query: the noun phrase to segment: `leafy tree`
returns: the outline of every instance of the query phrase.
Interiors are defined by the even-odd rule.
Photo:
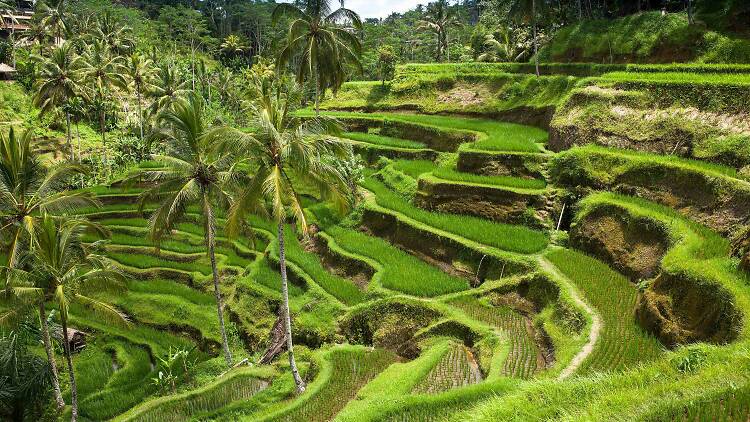
[[[265,201],[270,202],[271,214],[277,225],[283,306],[282,313],[284,323],[289,361],[298,392],[304,392],[305,384],[300,376],[293,352],[285,254],[284,227],[288,216],[292,216],[305,234],[308,228],[299,192],[300,184],[311,186],[319,192],[321,198],[330,200],[341,209],[347,208],[347,182],[334,162],[352,156],[350,147],[336,138],[323,136],[327,133],[337,133],[339,128],[332,120],[317,118],[304,120],[292,114],[290,109],[297,99],[294,95],[288,95],[280,82],[266,77],[255,77],[256,100],[251,106],[251,126],[258,129],[250,135],[236,131],[235,136],[226,138],[225,142],[240,160],[241,164],[253,170],[232,204],[228,218],[228,231],[235,236],[242,230],[247,213],[266,214]]]
[[[34,104],[41,108],[42,114],[46,113],[55,108],[64,110],[66,118],[66,138],[71,160],[75,159],[71,139],[71,124],[70,111],[68,107],[70,101],[81,93],[83,86],[84,78],[83,61],[67,43],[55,48],[48,59],[38,58],[43,61],[33,100]]]
[[[12,269],[8,284],[13,294],[21,299],[40,303],[40,312],[43,308],[43,302],[54,301],[59,309],[66,361],[70,380],[71,400],[71,420],[76,421],[78,417],[78,396],[68,330],[70,303],[75,302],[90,308],[102,317],[114,322],[128,324],[128,318],[112,306],[83,294],[104,288],[122,288],[122,275],[113,269],[108,259],[93,252],[100,244],[86,245],[83,241],[83,235],[92,231],[104,237],[109,233],[101,226],[81,219],[54,217],[44,213],[36,222],[33,228],[30,251],[25,257],[29,262],[24,265],[25,270],[18,268]],[[47,325],[42,323],[43,330],[48,330]],[[46,332],[43,336],[48,339],[50,333]],[[44,313],[40,319],[45,320]]]
[[[426,12],[424,16],[418,23],[417,29],[427,30],[434,32],[437,38],[436,57],[436,61],[442,61],[443,56],[448,49],[448,28],[453,27],[460,26],[461,24],[455,11],[448,3],[447,0],[438,0],[438,1],[428,4]]]
[[[286,44],[279,54],[278,66],[283,68],[296,57],[295,73],[298,83],[303,84],[312,77],[315,81],[315,111],[319,114],[320,95],[329,88],[335,92],[345,82],[347,65],[351,65],[362,71],[360,59],[361,47],[359,39],[346,29],[341,27],[338,23],[348,21],[355,30],[360,30],[362,25],[359,16],[351,10],[343,7],[343,1],[338,9],[331,11],[330,0],[303,0],[300,8],[296,4],[284,3],[277,4],[272,16],[274,24],[284,17],[291,18]]]
[[[378,51],[378,64],[379,72],[383,87],[385,84],[385,80],[388,79],[389,80],[393,78],[395,72],[396,64],[396,57],[394,49],[389,45],[383,45]]]
[[[29,130],[17,135],[14,129],[10,129],[8,135],[0,135],[0,191],[5,192],[0,197],[0,227],[4,238],[9,239],[6,269],[11,271],[21,267],[21,258],[30,247],[31,239],[40,214],[69,212],[80,206],[96,205],[89,192],[72,192],[65,190],[69,177],[82,173],[81,167],[68,163],[60,164],[48,169],[41,162],[40,155],[34,149],[33,131]],[[59,408],[63,405],[51,343],[48,336],[43,336],[46,351],[52,368],[55,397]],[[18,316],[13,308],[10,312],[0,316],[0,320],[7,320]],[[42,316],[42,328],[45,332],[45,316]],[[44,304],[40,303],[41,315],[45,315],[43,308]]]
[[[175,101],[171,108],[164,111],[158,116],[157,123],[160,129],[156,135],[162,141],[166,152],[161,155],[155,155],[151,158],[162,166],[157,170],[144,170],[136,173],[133,177],[138,179],[145,178],[154,182],[154,186],[141,194],[141,208],[148,202],[156,201],[160,204],[149,219],[150,239],[158,246],[164,236],[170,234],[175,225],[186,217],[188,205],[196,203],[201,207],[205,246],[211,262],[212,274],[223,348],[227,365],[232,366],[232,356],[228,344],[223,315],[223,301],[219,285],[219,277],[215,254],[216,220],[214,206],[225,206],[229,204],[229,197],[224,184],[231,181],[233,164],[226,153],[222,154],[213,152],[214,141],[227,129],[220,127],[207,127],[202,116],[202,99],[192,94],[189,98]]]

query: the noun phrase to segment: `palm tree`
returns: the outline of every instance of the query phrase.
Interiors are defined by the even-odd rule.
[[[154,75],[154,71],[151,60],[143,57],[141,54],[135,53],[129,57],[127,68],[128,74],[130,81],[130,85],[133,89],[136,95],[138,113],[140,125],[140,133],[141,143],[144,143],[144,125],[142,105],[142,99],[143,93],[152,87],[151,82]]]
[[[232,57],[234,57],[245,52],[248,48],[244,43],[241,37],[235,34],[231,34],[225,38],[220,47],[222,52]]]
[[[197,203],[201,206],[206,248],[211,262],[214,291],[217,304],[217,312],[221,330],[223,349],[227,365],[232,366],[232,356],[228,344],[223,315],[223,301],[219,285],[219,277],[215,254],[216,219],[214,205],[228,205],[229,198],[223,184],[231,179],[233,164],[228,154],[215,154],[212,150],[214,141],[225,129],[221,127],[215,128],[206,127],[202,114],[202,99],[192,94],[186,99],[178,99],[170,109],[164,111],[156,118],[160,129],[156,136],[163,141],[167,151],[162,155],[153,155],[153,159],[162,165],[159,170],[143,170],[133,175],[133,179],[143,179],[151,180],[156,184],[141,195],[141,208],[148,202],[156,201],[161,203],[149,219],[150,237],[157,247],[164,236],[169,234],[178,222],[186,217],[188,204]]]
[[[124,64],[121,56],[113,55],[106,44],[102,41],[96,40],[89,45],[83,56],[83,72],[90,86],[90,92],[93,97],[93,101],[97,109],[99,117],[100,131],[102,138],[104,163],[107,163],[106,132],[106,103],[113,87],[126,88],[127,84],[126,74],[127,70]]]
[[[343,6],[343,1],[338,9],[331,11],[330,0],[303,0],[300,7],[290,3],[279,3],[273,11],[272,18],[274,25],[283,17],[293,18],[288,31],[287,41],[279,56],[279,69],[283,67],[297,56],[295,73],[298,83],[303,84],[311,78],[315,78],[315,111],[319,114],[320,95],[330,87],[335,93],[345,80],[347,65],[352,65],[362,71],[360,57],[362,48],[359,39],[349,31],[337,24],[341,22],[349,22],[355,30],[360,30],[362,26],[360,18],[355,12]]]
[[[56,46],[62,43],[63,35],[67,29],[69,15],[67,8],[66,0],[56,0],[54,4],[50,5],[43,1],[38,4],[36,12],[40,14],[42,27],[54,35],[55,42]]]
[[[526,52],[522,50],[519,54],[517,45],[514,43],[512,31],[508,28],[499,28],[496,32],[497,35],[489,34],[485,36],[484,44],[486,51],[478,56],[477,60],[483,62],[498,62],[505,61],[507,62],[519,60]]]
[[[538,39],[538,20],[540,16],[543,16],[547,9],[547,0],[513,0],[510,9],[510,15],[516,20],[524,23],[531,24],[533,33],[534,55],[536,74],[538,77],[540,74],[539,68],[538,53],[539,44]]]
[[[433,31],[437,38],[436,61],[441,62],[444,54],[448,48],[448,29],[452,26],[460,26],[461,24],[454,9],[452,9],[446,0],[439,0],[435,2],[428,4],[425,15],[417,24],[417,29]]]
[[[228,230],[233,236],[241,232],[247,213],[264,213],[264,200],[268,200],[271,205],[273,218],[277,226],[283,307],[281,311],[285,326],[288,355],[293,376],[299,392],[305,391],[305,384],[298,373],[293,351],[285,254],[284,229],[287,217],[290,213],[306,235],[308,227],[299,193],[299,183],[317,188],[321,198],[332,200],[341,209],[346,208],[346,182],[335,163],[338,159],[351,156],[351,149],[336,138],[322,136],[326,133],[338,133],[338,127],[332,120],[318,118],[303,120],[291,113],[289,106],[295,102],[276,85],[265,79],[258,79],[256,100],[251,107],[251,126],[258,129],[252,134],[235,132],[235,136],[225,138],[229,148],[233,148],[243,164],[255,170],[233,202],[228,218]]]
[[[38,53],[40,57],[43,53],[44,45],[49,39],[49,34],[40,19],[36,19],[36,15],[32,20],[30,25],[28,29],[21,34],[21,39],[26,41],[31,45],[37,44],[38,48]]]
[[[132,29],[128,26],[122,24],[116,19],[108,9],[102,16],[97,19],[94,35],[97,39],[103,40],[110,50],[118,55],[129,54],[135,47],[135,42]]]
[[[175,66],[171,64],[165,64],[158,69],[155,79],[148,93],[149,97],[153,98],[153,102],[151,106],[151,113],[156,114],[167,109],[176,101],[180,98],[186,97],[189,91],[187,88],[187,81],[181,79]]]
[[[78,407],[77,388],[72,359],[68,329],[70,303],[76,302],[88,307],[104,317],[116,322],[128,323],[127,317],[112,306],[83,294],[94,289],[115,286],[120,287],[123,276],[112,268],[109,259],[91,252],[98,247],[98,242],[88,246],[83,243],[83,234],[92,231],[102,236],[109,234],[102,226],[80,219],[55,217],[45,214],[35,223],[32,239],[32,252],[27,255],[28,262],[26,266],[29,270],[13,269],[10,278],[10,289],[17,297],[38,303],[42,321],[45,321],[44,302],[53,301],[58,307],[62,328],[64,350],[70,379],[72,422],[78,419]],[[48,342],[49,333],[47,325],[42,322],[43,336]]]
[[[34,104],[41,108],[42,115],[54,108],[63,109],[66,117],[66,138],[71,160],[75,159],[71,141],[70,112],[68,108],[69,102],[81,92],[84,74],[82,67],[83,63],[81,59],[69,45],[65,44],[55,48],[48,60],[44,60],[38,81],[34,98]]]
[[[9,239],[6,268],[11,271],[21,267],[21,258],[29,248],[34,229],[40,214],[47,213],[68,212],[80,206],[96,204],[89,193],[80,192],[70,192],[65,189],[67,180],[72,176],[82,172],[80,167],[65,162],[47,170],[40,161],[40,156],[34,149],[33,131],[29,130],[18,134],[11,128],[7,136],[0,134],[0,193],[0,229],[4,238]],[[64,406],[58,380],[58,375],[52,347],[49,336],[43,336],[44,344],[53,374],[53,383],[56,401],[59,407]],[[46,316],[41,303],[40,312],[42,331],[46,330]],[[0,320],[11,317],[12,313],[4,315]]]

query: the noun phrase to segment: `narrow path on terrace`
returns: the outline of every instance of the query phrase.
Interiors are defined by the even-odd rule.
[[[538,262],[541,268],[558,278],[565,281],[571,287],[570,292],[572,299],[591,316],[592,322],[588,341],[563,370],[557,378],[561,380],[567,378],[576,371],[587,357],[591,354],[598,339],[603,325],[601,318],[581,297],[571,281],[565,276],[549,261],[545,258],[540,256]]]

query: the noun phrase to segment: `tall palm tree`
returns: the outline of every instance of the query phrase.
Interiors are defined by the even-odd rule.
[[[89,45],[83,56],[83,71],[90,88],[90,93],[92,96],[98,112],[99,122],[104,154],[104,162],[107,163],[106,132],[106,115],[107,109],[106,104],[111,93],[112,88],[126,88],[127,84],[126,73],[127,75],[127,69],[124,64],[121,56],[114,55],[103,41],[96,40]]]
[[[70,111],[68,107],[70,101],[81,93],[84,76],[83,67],[83,61],[69,45],[63,44],[53,50],[51,56],[47,59],[43,59],[42,65],[33,100],[35,105],[41,108],[42,115],[55,108],[64,110],[66,118],[66,139],[71,161],[75,158],[71,140],[71,124]]]
[[[84,294],[104,287],[110,288],[114,286],[122,288],[123,275],[115,271],[107,258],[93,253],[99,242],[87,246],[83,241],[83,234],[92,231],[102,236],[109,234],[102,226],[75,218],[53,217],[45,213],[34,226],[31,251],[27,256],[28,262],[24,269],[13,269],[10,278],[10,290],[21,299],[36,302],[43,313],[45,301],[53,301],[58,307],[62,328],[64,350],[70,379],[72,422],[78,419],[78,398],[68,330],[70,303],[76,302],[90,308],[102,316],[116,322],[128,324],[128,318],[112,306]],[[49,334],[47,325],[42,323],[43,337],[48,340]],[[41,319],[46,320],[42,312]]]
[[[533,36],[534,53],[534,57],[536,72],[536,76],[540,75],[538,55],[539,44],[538,37],[538,22],[539,18],[544,16],[548,8],[547,0],[511,0],[513,1],[510,8],[510,15],[517,21],[522,22],[527,24],[531,24]]]
[[[453,26],[454,27],[461,25],[455,10],[448,4],[447,0],[440,0],[428,4],[425,14],[422,19],[418,21],[417,29],[428,30],[435,33],[437,40],[436,61],[440,62],[448,48],[448,29]]]
[[[127,65],[127,69],[130,82],[130,86],[136,94],[137,105],[140,127],[140,133],[141,143],[144,143],[144,119],[142,107],[142,97],[145,91],[151,89],[152,85],[152,80],[154,76],[154,71],[151,60],[137,53],[133,53],[129,58]]]
[[[56,45],[60,45],[63,39],[63,35],[66,31],[70,15],[67,9],[67,5],[66,0],[52,0],[53,4],[49,4],[43,1],[38,4],[36,13],[40,14],[42,27],[46,29],[49,33],[53,34]]]
[[[233,163],[228,154],[217,154],[212,151],[214,141],[225,129],[221,127],[213,128],[206,126],[202,114],[202,99],[192,94],[186,99],[180,99],[158,116],[157,123],[160,129],[156,136],[163,141],[166,152],[161,155],[154,155],[152,159],[161,164],[159,170],[144,170],[132,175],[136,179],[145,178],[154,182],[154,186],[143,193],[140,198],[141,208],[147,203],[155,201],[161,203],[149,219],[150,238],[158,246],[164,236],[169,234],[178,222],[186,217],[188,205],[196,203],[201,207],[206,249],[211,263],[214,289],[221,332],[223,349],[227,365],[232,366],[232,356],[228,344],[223,315],[223,301],[219,285],[219,277],[215,254],[216,234],[216,216],[214,206],[228,206],[229,198],[224,185],[232,179]]]
[[[495,34],[489,34],[485,36],[484,46],[486,51],[478,56],[476,60],[483,62],[509,62],[518,60],[527,53],[522,48],[519,53],[519,48],[515,42],[511,28],[499,28]]]
[[[186,97],[189,92],[187,85],[187,81],[181,78],[175,66],[171,64],[165,64],[158,69],[151,88],[147,93],[153,100],[151,107],[151,114],[157,114],[164,110],[169,109],[174,102],[181,98]]]
[[[311,78],[315,80],[315,111],[319,113],[320,96],[329,88],[335,92],[345,82],[347,66],[352,65],[362,71],[360,57],[362,48],[359,39],[351,32],[338,24],[347,22],[356,30],[360,30],[362,26],[360,18],[355,12],[343,6],[344,0],[340,0],[341,6],[335,10],[331,9],[330,0],[302,0],[299,8],[296,3],[279,3],[273,11],[272,18],[274,25],[283,17],[293,18],[288,31],[286,44],[279,55],[278,63],[280,69],[297,56],[295,73],[298,83],[303,84]]]
[[[131,53],[135,47],[135,40],[133,34],[132,28],[123,24],[108,10],[97,19],[95,29],[93,35],[98,39],[103,40],[110,50],[118,55],[123,55]]]
[[[10,270],[21,268],[21,258],[30,247],[33,230],[41,214],[48,213],[69,212],[80,206],[96,204],[89,193],[80,192],[72,192],[65,190],[70,177],[81,173],[80,167],[67,163],[60,164],[51,168],[45,168],[40,159],[40,155],[34,149],[33,131],[29,130],[18,134],[11,128],[7,136],[0,134],[0,193],[0,231],[5,239],[10,239],[8,246],[6,268]],[[64,406],[58,380],[59,380],[52,347],[49,336],[43,336],[44,344],[53,374],[53,384],[56,401],[59,407]],[[41,303],[40,312],[42,331],[46,331],[46,316]],[[8,318],[14,315],[10,313],[4,316]]]
[[[247,213],[263,213],[266,199],[270,204],[273,218],[277,225],[283,306],[282,315],[284,321],[289,362],[298,391],[303,392],[306,386],[299,374],[293,352],[285,254],[284,227],[289,215],[294,218],[305,235],[308,228],[299,193],[299,183],[315,187],[322,198],[332,200],[341,210],[347,207],[346,195],[347,187],[344,176],[338,170],[335,161],[352,155],[350,147],[334,138],[323,136],[327,133],[338,133],[338,126],[332,120],[316,118],[304,121],[291,113],[290,106],[295,102],[276,85],[264,80],[259,80],[257,100],[251,106],[251,126],[258,129],[252,134],[235,132],[235,136],[224,138],[243,163],[253,171],[232,204],[228,218],[228,232],[234,236],[241,231]]]

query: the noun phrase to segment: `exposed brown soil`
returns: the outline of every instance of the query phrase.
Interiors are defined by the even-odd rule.
[[[462,274],[473,284],[481,283],[486,279],[498,279],[502,277],[527,272],[529,268],[517,262],[507,261],[495,256],[483,254],[449,238],[435,235],[427,231],[416,228],[401,222],[395,217],[389,214],[366,209],[363,215],[362,224],[362,229],[376,236],[386,239],[395,245],[420,258],[429,257],[432,264],[440,263],[440,268],[446,269],[452,267],[456,274]]]
[[[542,227],[544,222],[537,219],[528,212],[529,208],[542,209],[546,204],[543,194],[527,194],[504,189],[494,188],[490,186],[482,186],[435,182],[429,179],[420,179],[417,193],[414,199],[416,205],[428,210],[442,212],[477,216],[504,223],[519,224],[525,224],[534,227]]]
[[[602,207],[590,213],[571,228],[570,235],[571,246],[583,250],[608,263],[634,281],[651,278],[658,273],[661,260],[669,246],[667,235],[663,230],[645,221],[634,220],[624,215],[615,207]]]
[[[511,176],[532,179],[540,179],[545,177],[541,170],[541,166],[547,159],[546,155],[538,154],[510,153],[491,153],[467,150],[463,150],[458,152],[457,170],[463,172],[471,173],[490,176]]]
[[[326,269],[329,272],[340,277],[349,279],[361,290],[366,290],[369,283],[375,272],[373,268],[363,262],[337,253],[329,247],[324,239],[317,236],[312,236],[305,244],[305,250],[315,254],[320,258],[322,264]]]
[[[438,94],[438,102],[454,104],[459,104],[462,106],[468,106],[482,104],[486,99],[491,97],[492,95],[485,85],[472,85],[459,83],[447,92]]]
[[[732,295],[721,286],[692,280],[679,276],[661,273],[639,299],[636,315],[641,325],[658,337],[665,344],[672,347],[688,343],[701,341],[719,344],[724,344],[736,339],[742,326],[743,318],[741,311],[734,306]]]

